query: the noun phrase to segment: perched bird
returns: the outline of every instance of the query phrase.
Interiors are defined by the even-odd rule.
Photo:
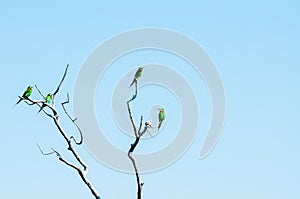
[[[130,83],[130,88],[136,81],[137,83],[137,79],[141,77],[143,69],[143,67],[139,67],[135,74],[134,78],[131,84]]]
[[[44,103],[51,104],[53,99],[53,95],[50,93],[49,92],[45,98],[45,100],[42,106],[38,112],[39,114],[40,110],[41,112],[43,108],[46,107],[46,104]]]
[[[51,102],[52,104],[53,95],[50,93],[48,93],[45,99],[46,103],[50,104]]]
[[[32,86],[28,86],[26,90],[25,91],[22,96],[23,98],[20,98],[19,101],[14,105],[16,105],[22,101],[24,97],[26,99],[28,99],[28,96],[29,98],[32,93],[32,89],[33,87]]]
[[[159,110],[158,119],[159,119],[158,130],[160,129],[162,123],[165,119],[166,114],[165,113],[164,108],[160,108]]]

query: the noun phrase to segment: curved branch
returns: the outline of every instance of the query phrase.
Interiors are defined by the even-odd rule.
[[[64,74],[57,88],[53,94],[53,99],[58,92],[60,88],[60,87],[62,84],[66,76],[69,65],[70,64],[67,64]]]
[[[134,132],[134,133],[137,138],[138,135],[136,127],[132,114],[129,103],[129,100],[127,103],[127,107],[130,119]]]
[[[56,154],[61,162],[65,163],[68,166],[76,170],[83,181],[89,188],[93,196],[97,199],[101,199],[98,193],[88,179],[87,180],[86,174],[87,174],[86,172],[81,170],[80,168],[68,161],[63,158],[59,152],[52,148],[52,152],[46,153],[44,153],[38,144],[37,145],[39,149],[43,155],[49,155]]]
[[[134,120],[132,114],[130,106],[130,102],[134,100],[135,99],[136,99],[138,91],[137,81],[135,81],[135,93],[131,99],[127,101],[127,107],[130,119],[131,122],[133,127],[134,133],[137,138],[138,134]]]
[[[140,123],[138,131],[137,131],[136,127],[132,114],[130,106],[130,102],[136,99],[138,91],[137,81],[135,81],[135,93],[130,100],[127,101],[127,107],[129,115],[130,120],[132,124],[135,136],[135,141],[131,146],[128,152],[128,156],[132,163],[135,171],[137,186],[138,189],[137,194],[137,199],[141,199],[142,197],[142,188],[144,184],[145,183],[141,182],[139,173],[135,158],[133,157],[133,153],[140,140],[140,137],[146,132],[147,126],[145,126],[145,128],[141,134],[140,131],[142,127],[143,116],[141,116]]]
[[[45,155],[45,156],[54,154],[54,153],[58,156],[60,156],[60,154],[52,148],[51,147],[52,151],[52,152],[45,153],[41,148],[37,142],[36,144],[42,154]]]
[[[55,124],[61,134],[64,138],[68,145],[68,150],[71,151],[71,152],[77,161],[81,164],[84,169],[85,170],[89,170],[86,168],[88,168],[86,164],[86,163],[83,162],[80,157],[72,146],[71,141],[67,136],[63,129],[62,128],[59,123],[58,118],[53,118]]]
[[[45,96],[44,94],[43,96],[43,94],[40,89],[39,89],[37,85],[35,85],[35,87],[40,95],[43,97],[44,100]]]
[[[67,111],[65,107],[66,106],[64,105],[69,103],[69,95],[67,92],[67,99],[66,101],[61,103],[62,106],[65,113],[72,122],[76,127],[79,133],[80,137],[80,141],[78,143],[73,135],[72,137],[71,135],[70,139],[73,139],[75,143],[75,144],[80,145],[82,144],[83,140],[83,135],[81,130],[79,126],[76,121],[77,119],[78,118],[72,119],[71,117]]]
[[[141,182],[138,169],[135,159],[136,158],[134,158],[132,153],[135,147],[138,143],[139,142],[139,138],[136,138],[136,139],[135,143],[131,145],[131,147],[128,153],[128,156],[132,162],[132,163],[134,167],[136,178],[138,188],[137,195],[137,199],[141,199],[142,193],[142,188],[144,184],[145,183]],[[132,149],[132,152],[129,152],[131,151]]]

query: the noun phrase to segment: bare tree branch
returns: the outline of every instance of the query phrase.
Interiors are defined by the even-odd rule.
[[[76,122],[76,119],[72,119],[65,107],[66,106],[64,105],[69,103],[69,95],[67,95],[67,99],[65,102],[61,103],[64,111],[65,113],[72,122],[76,127],[79,132],[80,136],[80,140],[78,143],[73,135],[69,139],[59,122],[59,116],[57,110],[53,107],[46,103],[44,95],[42,93],[36,84],[35,86],[42,97],[43,95],[43,100],[33,100],[29,98],[24,98],[19,96],[19,98],[21,98],[30,106],[36,105],[40,108],[45,107],[49,108],[51,110],[52,114],[49,113],[43,109],[42,109],[44,113],[52,119],[53,119],[55,125],[62,136],[66,142],[68,146],[68,148],[67,148],[72,154],[76,160],[83,168],[83,170],[79,167],[63,158],[60,153],[52,148],[52,152],[44,153],[43,151],[37,143],[37,145],[40,151],[43,155],[49,155],[56,154],[61,162],[65,163],[68,166],[76,170],[84,183],[85,183],[93,195],[96,199],[100,199],[100,197],[98,193],[86,176],[88,172],[88,167],[86,163],[82,161],[82,160],[79,155],[73,147],[71,141],[74,140],[77,145],[78,145],[82,144],[83,138],[83,136],[80,128]],[[68,67],[70,65],[67,65],[63,76],[56,90],[53,95],[53,101],[54,99],[54,94],[55,96],[58,92],[66,76]]]
[[[76,170],[84,183],[85,183],[91,192],[93,196],[97,199],[101,199],[99,195],[99,194],[91,183],[86,176],[87,175],[87,171],[86,170],[82,171],[79,167],[77,167],[73,164],[70,162],[66,160],[59,154],[59,160],[64,163],[68,166]]]
[[[128,152],[128,156],[132,162],[134,167],[137,183],[138,188],[137,195],[137,199],[141,199],[142,197],[142,188],[144,184],[145,183],[141,182],[138,169],[135,159],[133,156],[132,152]],[[135,142],[136,143],[135,146],[136,146],[139,140],[139,138],[137,138]],[[135,149],[131,147],[133,151]]]
[[[149,127],[150,126],[145,125],[145,126],[142,132],[139,132],[139,137],[142,137],[147,131]]]
[[[41,148],[37,142],[36,145],[37,145],[39,149],[42,154],[48,156],[46,155],[51,155],[55,153],[56,155],[60,154],[58,153],[54,150],[52,148],[52,152],[45,153]]]
[[[127,107],[130,119],[131,123],[132,124],[135,136],[137,137],[138,135],[136,127],[132,114],[129,103],[129,100],[127,103]]]
[[[90,182],[87,178],[86,176],[87,172],[83,171],[78,167],[72,163],[64,159],[59,152],[52,148],[52,152],[46,153],[44,153],[38,144],[37,145],[39,149],[43,155],[49,155],[56,154],[61,162],[65,163],[68,166],[76,170],[83,181],[88,187],[90,190],[92,194],[96,199],[100,199],[100,197],[98,193]]]
[[[35,87],[39,93],[43,98],[44,100],[45,96],[38,87],[36,84]]]
[[[135,99],[136,99],[138,90],[137,81],[135,81],[135,93],[130,100],[127,101],[127,107],[130,119],[133,127],[134,133],[137,138],[138,134],[134,120],[132,114],[131,109],[129,103]]]
[[[138,91],[138,82],[136,81],[134,81],[135,85],[135,92],[131,99],[126,102],[128,103],[132,101],[137,97]]]
[[[67,92],[67,100],[65,102],[61,103],[64,111],[65,113],[72,122],[76,127],[80,135],[80,140],[81,141],[77,142],[74,136],[72,136],[69,138],[74,140],[74,141],[77,145],[81,145],[83,141],[83,135],[81,130],[79,126],[76,121],[77,119],[78,118],[72,119],[71,117],[68,113],[65,107],[66,106],[64,105],[69,103],[69,95]]]
[[[141,199],[142,197],[142,188],[144,184],[141,180],[140,177],[136,161],[133,155],[133,153],[140,140],[141,136],[143,135],[147,128],[146,126],[142,133],[140,133],[141,127],[142,129],[143,116],[141,116],[140,123],[138,131],[137,131],[136,127],[132,114],[130,106],[130,102],[136,99],[138,91],[137,81],[135,81],[135,93],[131,99],[127,101],[127,107],[129,115],[130,120],[132,124],[135,136],[135,141],[131,146],[128,152],[128,156],[132,163],[135,171],[137,186],[137,199]]]
[[[140,123],[139,127],[138,132],[140,132],[142,125],[143,120],[143,116],[142,115],[140,119]]]
[[[53,94],[53,99],[58,92],[60,88],[60,87],[62,84],[66,76],[69,65],[70,64],[67,64],[64,74],[57,88]]]
[[[27,105],[31,106],[36,105],[40,108],[44,105],[42,104],[46,104],[43,106],[45,106],[49,107],[52,111],[54,115],[57,115],[57,113],[55,109],[54,109],[50,106],[43,101],[45,100],[33,100],[28,97],[26,98],[19,96],[18,97],[22,99],[23,99],[23,100]],[[53,115],[50,114],[43,109],[42,110],[45,114],[51,118],[53,118]]]
[[[54,117],[53,119],[56,126],[59,131],[67,143],[68,145],[68,150],[71,151],[71,152],[77,161],[83,166],[84,170],[87,170],[87,166],[86,163],[83,162],[77,153],[72,146],[71,141],[67,136],[63,129],[59,123],[58,117]]]

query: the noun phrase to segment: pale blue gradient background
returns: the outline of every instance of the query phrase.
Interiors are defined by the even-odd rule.
[[[200,133],[186,154],[173,165],[161,171],[143,175],[145,199],[180,198],[197,198],[216,199],[223,198],[266,199],[295,199],[300,197],[300,166],[299,155],[300,149],[299,106],[300,38],[300,6],[298,1],[287,1],[283,3],[254,1],[247,3],[235,1],[205,3],[197,1],[176,2],[172,1],[146,1],[104,2],[98,1],[83,3],[52,1],[47,2],[33,1],[11,1],[7,3],[0,2],[0,49],[1,83],[3,92],[1,100],[1,132],[2,138],[0,150],[1,163],[0,170],[0,198],[41,198],[45,199],[60,198],[92,198],[87,188],[80,180],[77,173],[59,162],[55,156],[43,157],[35,146],[36,141],[45,149],[52,147],[64,152],[65,145],[51,121],[42,115],[36,115],[37,109],[28,107],[24,104],[11,108],[27,85],[36,83],[46,92],[54,90],[67,62],[71,67],[58,100],[65,99],[64,93],[68,91],[72,94],[74,83],[82,63],[89,53],[101,42],[111,36],[123,31],[139,27],[152,26],[173,29],[189,36],[203,46],[214,61],[223,79],[226,90],[227,100],[226,120],[221,138],[212,153],[204,160],[198,160],[199,148],[208,122],[209,108],[204,107],[209,97],[204,98],[202,114],[204,125],[200,127]],[[136,198],[136,187],[134,176],[114,171],[98,163],[82,148],[80,153],[90,167],[89,177],[104,199],[113,199]],[[196,76],[195,80],[190,81],[191,85],[199,85],[201,78]],[[125,139],[119,142],[125,149],[130,139]],[[112,67],[110,72],[116,77],[118,73],[117,67]],[[71,131],[75,130],[68,122],[64,127]],[[143,148],[142,143],[138,148],[141,153]],[[64,153],[64,157],[71,158],[68,153]],[[144,61],[141,55],[135,58]],[[179,67],[178,72],[186,71]],[[35,91],[34,97],[39,97]],[[133,69],[128,66],[127,71]],[[200,91],[205,89],[200,86]],[[62,123],[67,120],[62,118]]]

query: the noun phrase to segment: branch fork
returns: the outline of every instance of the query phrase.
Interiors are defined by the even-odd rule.
[[[139,142],[141,137],[150,129],[152,128],[150,121],[146,121],[144,127],[142,131],[143,121],[143,116],[141,116],[138,130],[137,128],[133,118],[132,113],[130,106],[130,102],[132,102],[137,97],[138,89],[137,81],[134,81],[135,87],[135,92],[130,100],[127,101],[127,107],[129,115],[130,120],[132,125],[135,137],[135,141],[130,146],[130,148],[127,154],[133,165],[135,171],[137,186],[137,199],[141,199],[142,197],[142,189],[144,184],[141,180],[138,169],[136,161],[133,155],[133,153]]]
[[[33,100],[29,98],[25,98],[20,96],[18,97],[22,99],[30,106],[37,105],[39,108],[46,107],[50,110],[50,113],[43,109],[42,110],[45,114],[53,120],[55,125],[62,136],[66,142],[68,146],[67,147],[68,151],[70,151],[79,165],[79,166],[63,158],[61,154],[56,150],[52,148],[50,152],[45,153],[37,143],[37,145],[41,153],[46,156],[50,155],[55,154],[61,162],[77,171],[82,180],[87,186],[93,195],[96,199],[100,199],[99,194],[94,187],[87,177],[88,171],[88,166],[81,158],[73,147],[72,143],[72,139],[76,145],[81,145],[83,142],[83,135],[81,130],[77,122],[77,118],[73,119],[69,114],[66,109],[65,105],[69,103],[69,94],[67,94],[67,100],[61,103],[64,112],[71,121],[75,126],[77,130],[80,137],[78,141],[73,135],[68,137],[66,133],[63,129],[59,122],[59,118],[58,111],[54,107],[47,104],[45,100],[45,96],[38,87],[39,86],[35,85],[36,89],[43,98],[43,100]],[[63,82],[66,76],[69,65],[67,65],[63,76],[57,88],[53,94],[53,102],[55,97],[58,93]]]

